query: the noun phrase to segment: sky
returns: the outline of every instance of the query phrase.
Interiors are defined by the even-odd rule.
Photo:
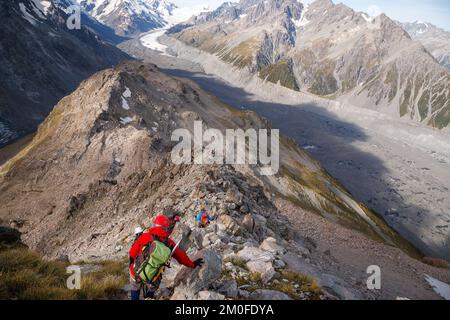
[[[450,31],[450,0],[364,0],[333,0],[334,3],[343,3],[358,11],[383,12],[390,17],[401,22],[413,22],[419,20],[429,22],[437,26]],[[171,0],[180,7],[204,4],[211,6],[209,7],[215,8],[225,1],[219,0]],[[305,0],[301,2],[312,2],[312,0]]]

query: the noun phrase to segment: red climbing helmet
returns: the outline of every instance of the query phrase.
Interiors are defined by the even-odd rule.
[[[154,227],[161,227],[164,229],[168,229],[170,226],[170,219],[164,215],[160,215],[156,217],[153,223]]]

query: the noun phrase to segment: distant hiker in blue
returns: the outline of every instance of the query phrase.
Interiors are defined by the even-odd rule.
[[[195,218],[197,222],[198,227],[203,228],[204,228],[214,219],[210,216],[209,216],[204,207],[202,207],[201,206],[200,211],[196,216]]]

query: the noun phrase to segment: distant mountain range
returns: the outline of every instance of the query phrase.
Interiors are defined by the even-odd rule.
[[[424,46],[433,56],[438,62],[449,69],[450,69],[450,32],[437,27],[429,22],[416,21],[412,23],[398,23],[402,28],[406,30],[413,40],[420,41]]]
[[[244,0],[239,3],[226,2],[214,11],[204,12],[172,30],[172,35],[187,44],[214,54],[238,68],[246,68],[259,77],[286,87],[352,103],[356,105],[379,110],[425,123],[438,128],[447,127],[450,121],[449,75],[450,59],[450,33],[425,22],[397,23],[383,15],[373,18],[341,4],[336,5],[328,0],[319,0],[307,6],[296,0]],[[180,9],[167,0],[33,0],[19,1],[15,0],[1,5],[4,28],[0,32],[3,38],[0,53],[2,77],[0,116],[1,145],[34,130],[61,97],[75,89],[79,82],[95,71],[111,66],[128,56],[113,46],[131,36],[173,24]],[[82,5],[81,30],[69,30],[65,24],[67,17],[64,9],[73,4]],[[17,34],[17,25],[24,31]]]
[[[102,23],[114,29],[119,36],[133,36],[150,30],[162,27],[168,24],[168,20],[172,14],[173,10],[177,8],[176,5],[165,0],[74,0],[83,7],[86,12]]]
[[[450,74],[419,42],[413,41],[405,30],[384,14],[374,17],[353,10],[342,4],[335,4],[329,0],[318,0],[307,6],[296,0],[244,0],[238,3],[225,3],[216,10],[193,18],[181,28],[177,27],[170,31],[171,35],[189,45],[211,53],[239,69],[245,69],[266,80],[294,90],[299,90],[418,121],[437,128],[445,128],[450,122]]]
[[[0,146],[27,133],[35,130],[62,97],[74,90],[79,83],[96,71],[112,66],[122,60],[130,57],[103,39],[104,34],[113,42],[119,40],[110,29],[92,20],[84,14],[82,18],[83,22],[80,30],[69,30],[66,25],[68,16],[63,9],[71,3],[67,1],[12,0],[0,2],[0,17],[1,21],[0,36],[1,41],[0,50],[0,99]]]

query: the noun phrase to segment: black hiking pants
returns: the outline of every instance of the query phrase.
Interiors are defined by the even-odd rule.
[[[140,300],[140,295],[142,291],[143,300],[144,299],[154,299],[156,292],[158,289],[161,283],[162,277],[159,277],[159,279],[153,283],[144,283],[141,281],[137,281],[132,277],[130,277],[131,291],[131,300]]]

